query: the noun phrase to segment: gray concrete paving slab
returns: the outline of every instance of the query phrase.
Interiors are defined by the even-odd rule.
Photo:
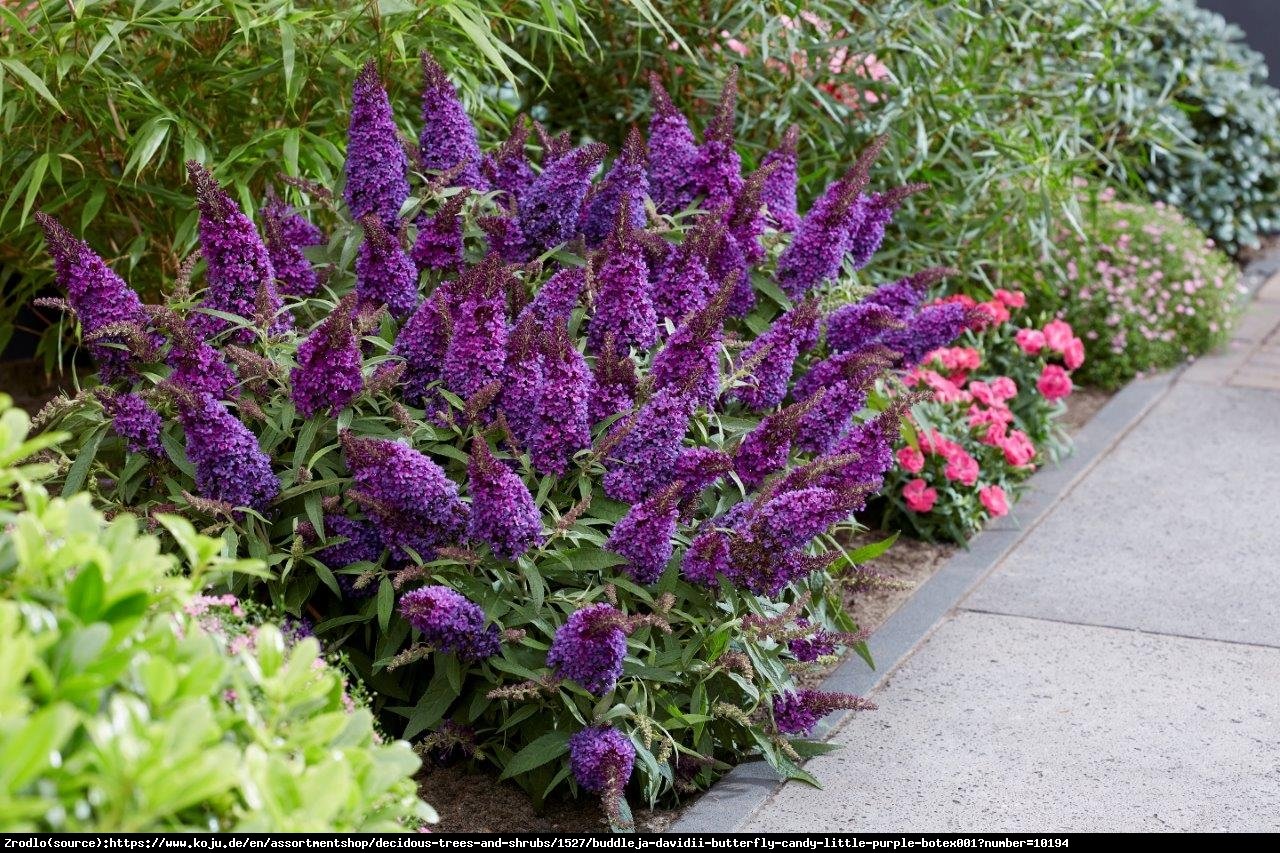
[[[1007,616],[962,612],[945,622],[874,696],[882,711],[855,714],[831,739],[844,748],[809,761],[805,767],[825,784],[822,790],[791,782],[742,823],[743,831],[924,831],[1280,830],[1280,649],[1165,636]]]

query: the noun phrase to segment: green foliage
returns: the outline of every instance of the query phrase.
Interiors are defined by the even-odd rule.
[[[1263,56],[1245,45],[1242,31],[1217,14],[1197,8],[1191,0],[1162,0],[1158,5],[1156,36],[1134,54],[1140,77],[1152,92],[1167,91],[1173,100],[1167,111],[1179,137],[1173,145],[1163,146],[1141,137],[1136,138],[1148,151],[1149,164],[1142,173],[1150,195],[1177,206],[1228,252],[1257,245],[1259,235],[1280,230],[1280,92],[1268,85]]]
[[[418,92],[416,66],[419,52],[427,48],[454,73],[473,112],[487,122],[507,118],[516,80],[523,77],[535,85],[560,54],[581,56],[593,40],[575,0],[432,0],[426,3],[392,0],[323,4],[285,0],[146,0],[122,3],[96,1],[0,4],[0,281],[16,270],[22,276],[0,295],[0,350],[11,336],[13,314],[49,281],[30,213],[39,208],[56,214],[70,226],[96,234],[107,258],[143,293],[156,297],[194,243],[194,215],[183,202],[184,160],[208,162],[246,204],[260,197],[264,184],[281,171],[333,185],[344,157],[338,140],[352,79],[368,56],[383,62],[385,77],[403,84],[391,93],[407,117]],[[659,26],[646,0],[633,0],[625,6],[649,27]],[[46,364],[53,362],[56,341],[46,340]],[[519,34],[523,56],[508,46]]]
[[[12,831],[147,831],[170,830],[307,831],[404,829],[404,822],[434,819],[430,808],[417,799],[412,776],[419,762],[405,742],[380,743],[366,709],[346,710],[342,676],[319,661],[317,641],[309,639],[289,648],[275,627],[261,626],[250,649],[235,654],[181,610],[201,584],[227,575],[263,572],[259,562],[222,559],[217,542],[197,534],[184,519],[161,517],[188,559],[184,564],[161,552],[159,537],[139,532],[137,520],[126,514],[107,522],[86,494],[53,499],[30,479],[41,471],[13,463],[55,438],[48,434],[28,442],[26,416],[0,394],[0,494],[19,498],[0,510],[5,535],[0,541],[0,826]]]
[[[1123,203],[1104,190],[1086,222],[1086,237],[1063,231],[1058,240],[1067,275],[1061,280],[1046,279],[1040,271],[1031,278],[1045,288],[1057,287],[1058,310],[1084,338],[1090,356],[1080,374],[1083,381],[1109,388],[1119,387],[1141,372],[1168,368],[1206,352],[1228,339],[1238,296],[1238,270],[1232,262],[1176,210],[1161,203]]]

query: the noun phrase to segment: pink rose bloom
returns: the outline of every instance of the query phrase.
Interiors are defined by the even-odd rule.
[[[1085,351],[1083,341],[1078,337],[1073,337],[1066,347],[1063,351],[1064,361],[1067,369],[1073,371],[1080,367],[1084,362],[1085,358]]]
[[[989,317],[989,323],[996,324],[1002,324],[1010,320],[1010,314],[1006,306],[1000,302],[995,300],[991,300],[977,304],[976,309]]]
[[[909,446],[905,446],[897,451],[897,459],[901,467],[906,471],[913,474],[918,473],[922,470],[925,460],[924,455],[917,449]]]
[[[965,452],[961,451],[949,458],[944,473],[949,480],[958,481],[967,486],[975,485],[980,472],[977,460]]]
[[[981,365],[981,355],[976,348],[968,347],[958,347],[953,349],[956,361],[955,369],[968,370],[977,370]]]
[[[1025,307],[1026,303],[1026,297],[1024,293],[1017,291],[1012,291],[1005,289],[997,289],[994,293],[994,298],[1007,308],[1011,309]]]
[[[1013,430],[1008,435],[1001,447],[1007,462],[1016,467],[1024,467],[1032,464],[1036,455],[1036,449],[1026,434],[1018,430]]]
[[[979,490],[979,498],[981,502],[993,518],[997,518],[1007,515],[1009,510],[1006,494],[999,485],[990,485]]]
[[[970,399],[970,395],[953,382],[934,371],[926,370],[920,372],[920,377],[934,392],[936,400],[941,403],[966,402]]]
[[[1037,355],[1046,344],[1046,340],[1045,335],[1042,331],[1034,329],[1020,329],[1015,336],[1015,340],[1022,350],[1029,355]]]
[[[1005,376],[1001,376],[990,382],[990,389],[995,398],[1001,401],[1005,401],[1013,398],[1017,396],[1018,391],[1016,383],[1009,377]]]
[[[972,397],[984,405],[990,407],[996,407],[1000,406],[1000,402],[988,384],[982,381],[974,381],[969,383],[968,390]]]
[[[1074,336],[1072,327],[1063,320],[1054,320],[1045,326],[1043,331],[1046,343],[1050,349],[1063,353]]]
[[[1073,384],[1069,374],[1060,366],[1051,364],[1045,366],[1041,376],[1037,382],[1037,388],[1047,400],[1053,401],[1069,396],[1073,389]]]
[[[994,420],[987,423],[986,431],[981,440],[985,444],[995,447],[1001,447],[1007,439],[1008,432],[1007,423]]]
[[[908,483],[903,489],[903,497],[909,510],[918,513],[927,513],[932,509],[937,499],[937,490],[927,486],[924,480],[916,479]]]

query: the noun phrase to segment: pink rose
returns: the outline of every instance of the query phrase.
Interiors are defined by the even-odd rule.
[[[932,509],[937,499],[937,490],[928,486],[924,480],[916,479],[909,482],[903,489],[903,497],[910,511],[920,513],[927,513]]]
[[[944,473],[948,479],[960,482],[967,486],[975,485],[980,472],[977,460],[964,451],[960,452],[950,457]]]
[[[1083,364],[1085,359],[1085,351],[1083,341],[1078,337],[1073,337],[1063,351],[1064,361],[1068,370],[1075,370]]]
[[[989,485],[979,490],[979,498],[981,502],[993,518],[997,518],[1007,515],[1009,510],[1006,494],[999,485]]]
[[[971,427],[982,424],[991,423],[1007,424],[1012,422],[1014,415],[1007,407],[1000,407],[982,408],[976,405],[970,407],[968,412],[969,418],[969,423]]]
[[[976,308],[988,317],[991,324],[999,324],[1007,322],[1010,318],[1010,314],[1008,308],[1002,303],[996,300],[979,303]]]
[[[1000,403],[990,386],[986,382],[980,381],[974,381],[969,383],[968,390],[972,397],[984,405],[990,407],[998,407]]]
[[[1024,352],[1029,355],[1037,355],[1046,344],[1046,340],[1045,335],[1042,331],[1034,329],[1020,329],[1015,336],[1015,340]]]
[[[1036,455],[1036,449],[1026,434],[1018,430],[1014,430],[1009,433],[1001,447],[1007,462],[1016,467],[1024,467],[1032,464]]]
[[[1054,320],[1045,326],[1043,331],[1046,343],[1050,349],[1063,353],[1074,336],[1072,327],[1063,320]]]
[[[897,451],[897,459],[901,467],[906,471],[913,474],[918,473],[922,470],[925,460],[924,455],[917,449],[909,446],[905,446]]]
[[[941,403],[966,402],[970,399],[969,395],[953,382],[934,371],[928,370],[919,371],[919,376],[934,392],[936,400]]]
[[[956,361],[955,369],[968,370],[975,370],[981,366],[981,355],[976,348],[968,347],[958,347],[953,349]]]
[[[1007,424],[998,420],[993,420],[987,423],[986,433],[980,438],[984,444],[995,447],[1001,447],[1007,439]]]
[[[1017,396],[1018,391],[1016,383],[1010,378],[1006,376],[999,376],[989,384],[992,393],[996,399],[1002,402],[1013,398]]]
[[[1068,396],[1073,391],[1073,384],[1069,374],[1060,366],[1051,364],[1046,365],[1037,383],[1037,388],[1047,400],[1054,401]]]
[[[1005,289],[997,289],[994,293],[994,298],[1007,308],[1011,309],[1025,307],[1026,303],[1026,298],[1025,294],[1019,291],[1012,291]]]

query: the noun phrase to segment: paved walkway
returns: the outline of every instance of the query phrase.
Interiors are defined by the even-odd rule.
[[[752,831],[1061,830],[1280,830],[1280,277],[1278,272],[1261,288],[1226,352],[1201,360],[1178,376],[1141,417],[873,694],[883,711],[853,715],[831,739],[844,748],[807,763],[824,790],[790,782],[751,815],[741,829]]]

